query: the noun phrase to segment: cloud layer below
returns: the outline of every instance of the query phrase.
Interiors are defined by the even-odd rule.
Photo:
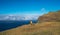
[[[39,13],[34,14],[30,14],[20,15],[12,14],[4,15],[0,15],[0,20],[37,20],[39,16],[40,16],[47,13],[49,12],[44,8],[42,8]],[[36,10],[35,12],[37,12]]]

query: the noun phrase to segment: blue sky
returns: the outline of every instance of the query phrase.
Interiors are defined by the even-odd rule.
[[[60,0],[0,0],[0,14],[21,14],[19,15],[24,14],[24,15],[27,14],[27,15],[30,14],[40,14],[41,16],[42,13],[46,13],[50,11],[55,11],[60,10]]]

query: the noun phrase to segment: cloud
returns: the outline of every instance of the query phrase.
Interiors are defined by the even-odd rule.
[[[5,16],[0,16],[0,20],[34,20],[38,19],[38,15],[26,15],[22,16],[18,15],[20,16],[16,15],[3,15]],[[2,18],[1,19],[1,17],[2,17]]]
[[[31,16],[27,16],[23,17],[26,19],[23,20],[37,20],[39,16],[35,15],[29,15]]]
[[[8,19],[10,17],[8,16],[7,16],[3,19]]]
[[[35,13],[34,14],[32,13],[32,14],[27,13],[27,14],[24,15],[14,15],[14,14],[10,14],[10,15],[3,15],[3,16],[0,16],[0,20],[35,20],[38,19],[38,17],[49,12],[45,8],[42,8],[40,11],[35,11],[35,12],[37,12],[37,13]],[[33,12],[34,12],[34,11]],[[2,17],[2,18],[1,18]]]
[[[46,12],[45,8],[43,8],[42,7],[41,12]]]
[[[43,7],[40,11],[41,15],[48,13],[49,11],[44,8]]]

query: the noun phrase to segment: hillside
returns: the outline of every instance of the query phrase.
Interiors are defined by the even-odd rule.
[[[56,12],[51,12],[47,14],[43,15],[38,18],[39,23],[33,24],[35,25],[29,25],[31,24],[22,26],[12,29],[8,30],[1,32],[0,31],[0,35],[60,35],[60,11]],[[41,23],[40,24],[40,22],[41,22]]]
[[[55,22],[53,21],[58,22],[60,22],[60,10],[56,12],[50,12],[47,14],[45,14],[41,16],[38,18],[39,22],[48,22],[46,21],[51,22]]]
[[[0,31],[0,35],[60,35],[60,22],[45,22],[37,24],[36,24],[32,26],[33,25],[26,25],[19,27],[18,27],[14,29],[9,30],[1,32]]]

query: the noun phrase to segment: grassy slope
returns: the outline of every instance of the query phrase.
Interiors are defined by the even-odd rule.
[[[29,23],[29,25],[25,25],[20,27],[18,27],[14,29],[9,30],[1,32],[0,31],[0,35],[60,35],[60,22],[45,22],[41,23],[38,23],[34,25],[30,25]]]

